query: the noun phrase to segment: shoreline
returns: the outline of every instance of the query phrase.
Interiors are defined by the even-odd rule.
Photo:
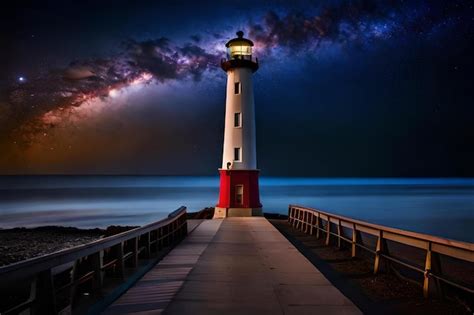
[[[99,229],[80,229],[71,227],[53,226],[45,226],[33,228],[22,228],[0,229],[0,267],[36,257],[41,256],[69,248],[89,243],[100,238],[105,232],[105,230]]]
[[[138,227],[136,226],[119,226],[113,225],[106,228],[95,228],[85,229],[68,226],[40,226],[32,228],[22,227],[9,228],[7,229],[0,228],[0,267],[63,250],[92,242],[101,238],[110,236]],[[207,207],[200,211],[188,213],[188,219],[212,219],[214,207]]]
[[[135,228],[135,226],[110,226],[105,229],[98,228],[88,229],[82,229],[73,227],[57,226],[40,226],[33,228],[18,227],[9,229],[0,229],[0,267],[6,266],[15,263],[29,259],[49,254],[66,249],[89,243],[102,238],[123,232],[127,230]]]

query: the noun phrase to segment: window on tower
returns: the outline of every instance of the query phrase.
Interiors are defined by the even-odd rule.
[[[241,148],[237,148],[239,147],[235,148],[234,149],[234,161],[241,161]]]
[[[241,127],[241,113],[234,113],[234,127]]]
[[[240,82],[235,82],[234,85],[234,94],[240,94],[241,92],[241,87]]]

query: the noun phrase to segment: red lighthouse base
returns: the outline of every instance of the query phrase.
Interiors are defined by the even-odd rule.
[[[241,216],[262,216],[262,206],[260,202],[258,178],[259,172],[258,170],[231,170],[219,169],[220,177],[220,188],[219,201],[215,209],[214,218],[219,218]]]

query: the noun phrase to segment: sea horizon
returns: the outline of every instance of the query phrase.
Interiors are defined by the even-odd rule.
[[[50,225],[72,226],[80,228],[101,228],[111,225],[141,225],[164,218],[170,212],[184,205],[191,212],[214,206],[218,196],[219,178],[215,176],[96,175],[0,175],[0,228],[31,227]],[[262,177],[260,181],[262,201],[264,212],[286,214],[289,204],[298,204],[373,223],[470,242],[474,241],[474,237],[468,228],[474,224],[474,178],[368,178]]]

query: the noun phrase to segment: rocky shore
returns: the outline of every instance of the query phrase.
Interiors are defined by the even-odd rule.
[[[100,238],[103,235],[105,235],[105,230],[101,229],[79,229],[71,227],[49,226],[34,228],[22,228],[4,229],[0,230],[0,266],[2,266],[39,256],[80,245],[85,244]]]
[[[135,228],[135,226],[110,226],[105,229],[96,228],[94,229],[81,229],[72,227],[52,226],[42,226],[44,227],[29,228],[0,229],[0,267],[24,260],[70,248],[91,242],[100,238],[109,236],[123,232],[130,229]],[[213,216],[214,208],[206,208],[200,211],[188,213],[188,219],[211,219]]]
[[[0,266],[3,266],[24,260],[48,254],[69,248],[89,243],[98,239],[119,233],[136,227],[134,226],[110,226],[106,229],[80,229],[72,227],[52,226],[42,226],[44,227],[29,228],[0,229]]]

